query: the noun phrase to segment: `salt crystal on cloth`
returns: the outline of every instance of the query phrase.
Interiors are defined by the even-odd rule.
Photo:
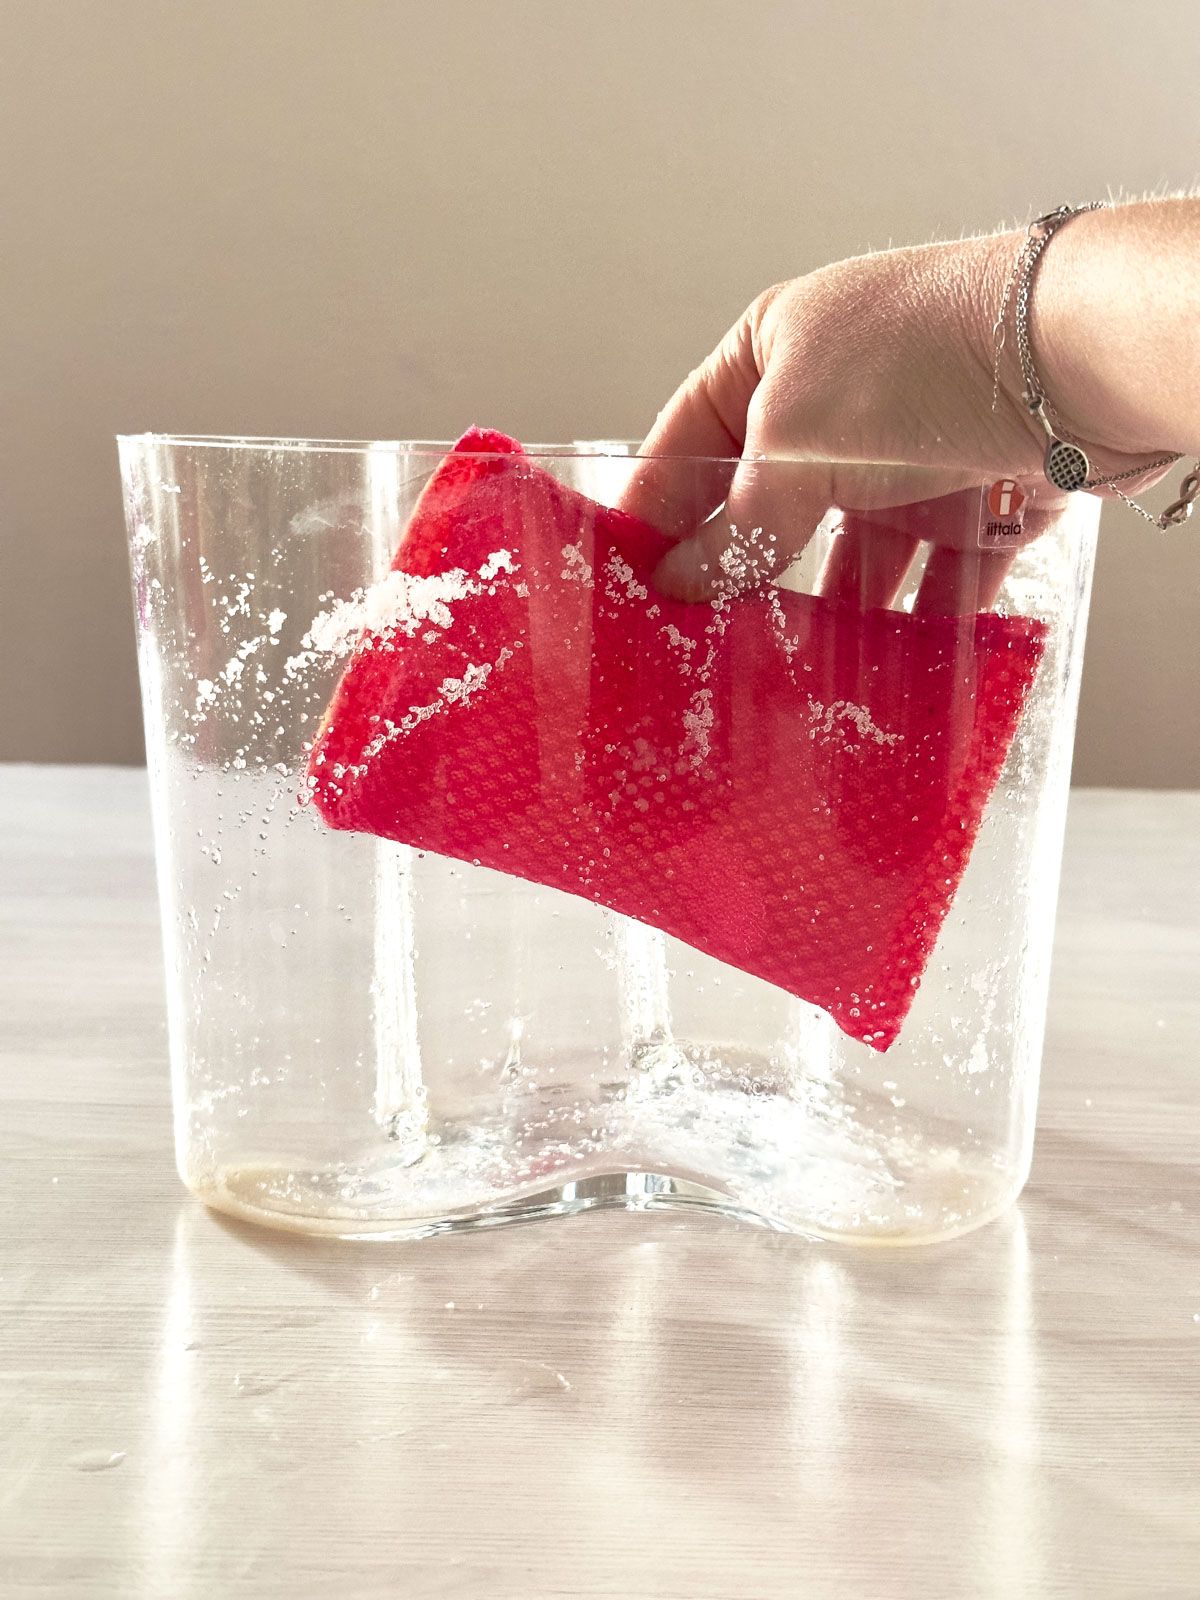
[[[1044,649],[1044,624],[1021,616],[921,617],[884,609],[867,613],[768,585],[716,603],[684,603],[659,596],[648,580],[669,541],[650,525],[565,488],[504,435],[471,429],[440,464],[423,491],[316,737],[308,769],[313,802],[330,827],[370,833],[564,890],[629,915],[824,1009],[847,1034],[882,1051],[895,1041],[961,877]]]

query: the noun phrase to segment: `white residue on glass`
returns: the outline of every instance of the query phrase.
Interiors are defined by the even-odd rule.
[[[580,547],[575,544],[568,544],[563,546],[561,553],[565,563],[561,576],[562,580],[578,582],[586,587],[591,587],[593,582],[593,569],[584,556]]]
[[[886,731],[876,724],[867,708],[847,700],[838,700],[826,705],[809,696],[809,710],[814,719],[814,724],[809,737],[832,736],[836,722],[843,720],[851,722],[865,738],[869,738],[879,745],[890,746],[902,742],[903,733]]]
[[[693,769],[700,768],[710,753],[710,736],[714,721],[713,697],[711,689],[701,687],[693,693],[688,707],[683,713],[685,736],[680,752],[688,761]]]
[[[495,580],[502,574],[513,575],[518,569],[510,551],[503,549],[490,553],[474,575],[460,567],[424,576],[393,570],[371,586],[354,592],[315,617],[301,642],[303,648],[285,663],[285,675],[290,679],[302,674],[318,660],[347,656],[364,633],[411,638],[421,629],[448,629],[453,623],[453,604],[467,597],[495,591]]]
[[[447,676],[439,686],[434,700],[424,705],[413,706],[399,722],[383,718],[382,731],[364,747],[361,762],[352,766],[335,765],[333,771],[338,778],[350,773],[356,776],[364,776],[369,762],[390,744],[405,737],[422,723],[455,705],[465,705],[484,688],[493,670],[502,669],[514,652],[504,646],[494,662],[482,662],[471,664],[460,678]]]
[[[605,563],[604,571],[608,580],[604,589],[609,598],[616,602],[623,600],[632,600],[644,601],[648,599],[649,592],[646,586],[638,581],[631,566],[614,550]]]

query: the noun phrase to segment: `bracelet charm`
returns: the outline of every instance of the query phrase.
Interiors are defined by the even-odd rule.
[[[1077,446],[1053,437],[1049,442],[1045,453],[1043,471],[1051,486],[1067,492],[1079,491],[1085,487],[1089,473],[1089,463],[1085,452]]]

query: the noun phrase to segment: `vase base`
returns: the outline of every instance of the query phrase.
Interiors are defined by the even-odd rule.
[[[980,1184],[956,1184],[955,1206],[939,1215],[910,1216],[889,1226],[884,1218],[833,1219],[759,1209],[713,1186],[684,1177],[645,1171],[605,1172],[566,1181],[497,1203],[454,1214],[420,1217],[398,1217],[358,1210],[341,1214],[329,1202],[328,1186],[315,1174],[304,1174],[305,1184],[294,1171],[244,1167],[221,1173],[215,1181],[192,1186],[198,1197],[209,1207],[248,1222],[280,1230],[347,1240],[393,1242],[572,1215],[595,1209],[704,1211],[738,1223],[814,1239],[872,1247],[918,1246],[945,1242],[981,1227],[1006,1211],[1019,1189],[993,1182],[990,1193]]]
[[[711,1083],[666,1056],[629,1086],[618,1082],[589,1095],[573,1091],[518,1093],[487,1117],[431,1117],[383,1140],[366,1141],[339,1160],[305,1158],[306,1129],[297,1127],[292,1148],[242,1146],[222,1162],[184,1172],[185,1180],[209,1206],[270,1226],[353,1239],[402,1239],[567,1214],[602,1206],[634,1210],[665,1207],[708,1211],[777,1231],[866,1244],[913,1244],[952,1238],[998,1215],[1019,1191],[1024,1173],[970,1147],[962,1128],[857,1088],[807,1080],[753,1095],[733,1083]]]

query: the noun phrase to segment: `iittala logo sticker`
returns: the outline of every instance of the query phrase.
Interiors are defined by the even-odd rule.
[[[1022,538],[1023,514],[1028,498],[1027,493],[1014,478],[1001,478],[992,483],[982,498],[978,543],[981,548],[999,548],[1020,543]]]

